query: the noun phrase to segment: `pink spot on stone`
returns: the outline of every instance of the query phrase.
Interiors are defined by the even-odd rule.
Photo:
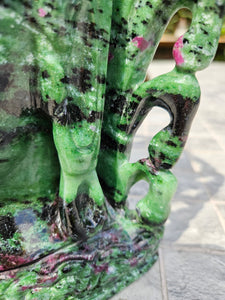
[[[114,234],[110,234],[111,241],[114,243],[118,242],[119,238]]]
[[[40,271],[41,274],[44,275],[52,274],[56,267],[61,264],[68,261],[73,261],[80,260],[84,261],[84,260],[88,261],[92,261],[94,259],[94,255],[93,253],[83,254],[68,254],[61,253],[57,254],[53,254],[49,256],[45,259],[45,264],[43,268]]]
[[[45,17],[47,14],[47,12],[42,8],[41,8],[38,10],[39,14],[40,17]]]
[[[107,273],[108,269],[108,263],[105,263],[101,265],[93,265],[95,274],[102,273],[100,272],[106,271]]]
[[[43,278],[37,282],[40,283],[52,283],[58,279],[58,275],[54,275],[56,276],[48,276],[50,277],[46,276],[47,277]]]
[[[184,63],[184,59],[180,50],[183,48],[183,36],[181,36],[174,45],[173,50],[173,56],[175,60],[177,65],[180,65]]]
[[[115,56],[111,53],[109,53],[108,56],[108,62],[110,62],[114,57]]]
[[[128,262],[130,262],[130,266],[133,267],[135,267],[138,263],[138,262],[137,258],[133,258]]]
[[[16,277],[16,274],[14,273],[12,272],[14,271],[8,273],[8,277],[11,278],[11,279]]]
[[[47,259],[47,264],[50,266],[55,266],[57,263],[58,262],[57,257],[54,256],[56,255],[50,255]]]
[[[138,36],[134,38],[133,37],[132,43],[133,41],[134,45],[142,51],[143,51],[149,46],[149,42],[142,37]]]
[[[27,286],[22,286],[21,289],[23,291],[28,290],[26,289],[31,289],[31,287]]]
[[[2,265],[0,265],[0,271],[7,270],[7,269],[28,263],[32,261],[32,259],[28,258],[24,258],[20,256],[5,254],[7,255],[0,254],[0,259],[2,263]]]

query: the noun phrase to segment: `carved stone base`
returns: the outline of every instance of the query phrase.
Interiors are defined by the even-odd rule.
[[[157,258],[157,250],[163,231],[163,226],[152,227],[152,229],[148,230],[127,218],[120,213],[116,213],[108,203],[107,205],[109,216],[104,226],[102,231],[84,241],[77,242],[66,246],[55,252],[43,258],[38,260],[34,263],[25,265],[19,268],[6,271],[0,273],[0,289],[3,299],[75,299],[108,299],[122,289],[137,279],[153,265]]]

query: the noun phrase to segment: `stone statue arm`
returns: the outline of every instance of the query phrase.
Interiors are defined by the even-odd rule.
[[[196,3],[192,1],[181,1],[170,3],[167,12],[171,14],[177,9],[187,6],[193,13],[192,24],[188,30],[174,45],[173,53],[176,63],[174,70],[147,82],[140,83],[130,96],[130,90],[122,88],[123,94],[120,89],[114,91],[112,87],[117,87],[115,73],[111,72],[109,75],[111,87],[107,94],[106,103],[102,141],[102,149],[99,156],[98,171],[99,176],[107,188],[107,197],[112,200],[115,206],[124,206],[130,187],[138,181],[144,178],[149,184],[149,190],[146,196],[137,203],[136,210],[140,219],[146,223],[161,223],[165,221],[169,213],[170,199],[176,188],[176,181],[173,175],[168,171],[176,162],[180,156],[184,147],[192,121],[199,105],[200,93],[199,85],[194,73],[208,66],[215,54],[220,33],[224,4],[220,5],[219,1],[209,0],[201,0]],[[167,127],[154,136],[149,145],[149,158],[143,159],[135,163],[129,163],[129,153],[131,146],[132,136],[138,128],[148,113],[155,106],[160,106],[167,110],[171,117],[171,120]],[[144,22],[137,13],[131,22],[146,24],[146,33],[141,36],[141,30],[136,32],[132,41],[139,49],[137,60],[140,65],[129,67],[128,63],[124,68],[124,72],[129,73],[129,80],[138,81],[136,77],[141,75],[141,71],[137,72],[142,65],[140,61],[146,54],[149,58],[154,52],[153,46],[157,43],[158,36],[155,41],[150,39],[148,33],[148,22]],[[123,55],[119,56],[119,51],[123,51],[123,47],[116,47],[115,37],[112,41],[112,52],[114,56],[109,64],[109,71],[112,65],[117,70],[115,63],[119,63],[118,72],[123,65]],[[158,11],[159,7],[152,5],[149,14]],[[152,16],[152,26],[158,21]],[[110,162],[108,169],[101,166]],[[159,17],[158,22],[164,22]],[[124,107],[120,102],[124,100]],[[127,51],[128,58],[131,52]],[[128,51],[132,45],[127,47]],[[132,70],[137,71],[132,74]]]
[[[216,52],[221,29],[223,12],[225,4],[220,5],[218,1],[210,0],[203,0],[193,5],[192,11],[193,15],[192,24],[186,33],[178,39],[173,48],[173,54],[176,64],[173,71],[158,77],[141,85],[135,94],[144,100],[140,103],[140,107],[146,113],[154,106],[159,106],[165,108],[169,113],[171,117],[171,121],[169,125],[157,134],[151,141],[149,147],[149,152],[150,158],[157,169],[168,169],[172,167],[179,158],[186,141],[191,124],[198,107],[200,98],[200,88],[197,80],[195,76],[195,72],[206,68],[214,58]]]

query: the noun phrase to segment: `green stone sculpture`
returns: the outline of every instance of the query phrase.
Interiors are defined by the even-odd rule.
[[[169,170],[179,158],[186,141],[191,124],[199,104],[200,89],[194,73],[207,67],[215,55],[225,7],[225,0],[53,0],[0,0],[0,7],[0,299],[108,299],[147,271],[157,259],[157,248],[163,233],[163,225],[169,215],[171,199],[176,189],[176,179]],[[174,45],[173,54],[176,64],[175,69],[150,81],[145,81],[146,70],[153,57],[163,33],[171,17],[182,7],[188,8],[193,16],[191,27]],[[134,163],[129,162],[130,150],[135,133],[147,114],[156,105],[169,111],[171,120],[167,127],[161,130],[149,143],[149,156]],[[130,188],[141,179],[147,181],[149,188],[147,195],[138,202],[135,210],[128,209],[126,202]]]

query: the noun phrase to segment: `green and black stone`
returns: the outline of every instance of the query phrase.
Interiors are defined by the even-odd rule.
[[[77,0],[17,0],[1,0],[0,5],[0,283],[1,299],[107,299],[147,271],[157,259],[157,248],[163,233],[163,225],[169,215],[171,199],[176,189],[176,179],[169,170],[180,156],[186,141],[191,124],[199,104],[200,91],[195,72],[208,66],[215,54],[224,12],[225,4],[223,0]],[[184,6],[191,10],[193,17],[191,28],[175,43],[173,53],[176,63],[175,69],[150,81],[145,81],[146,70],[153,57],[166,26],[173,14]],[[130,150],[135,133],[148,113],[156,105],[168,110],[172,121],[149,142],[149,156],[135,163],[129,163]],[[126,203],[128,193],[132,185],[142,179],[150,183],[147,195],[137,203],[136,210],[129,210]]]

